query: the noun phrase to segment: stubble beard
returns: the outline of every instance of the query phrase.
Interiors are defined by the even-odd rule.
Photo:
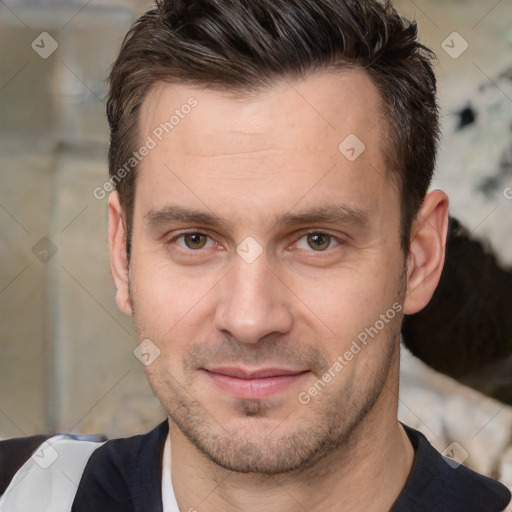
[[[229,430],[217,420],[200,401],[194,398],[189,382],[180,383],[164,366],[155,371],[146,368],[148,380],[153,392],[165,409],[170,421],[176,425],[184,436],[209,460],[227,470],[240,473],[252,473],[269,476],[305,472],[327,457],[352,451],[358,432],[389,383],[392,371],[398,373],[400,328],[401,324],[397,319],[394,323],[390,323],[372,343],[378,343],[382,352],[377,369],[371,377],[366,379],[366,386],[362,388],[356,378],[346,382],[341,388],[335,384],[322,390],[317,397],[307,405],[298,405],[300,414],[306,409],[307,415],[296,419],[282,418],[295,427],[283,435],[278,427],[263,436],[256,422],[265,420],[268,408],[267,402],[263,400],[239,400],[236,412],[240,418],[254,422],[248,429]],[[135,328],[143,326],[136,318],[136,307],[133,308]],[[400,301],[404,298],[403,288],[399,291]],[[136,303],[131,290],[130,295],[133,307]],[[139,339],[144,339],[144,334],[138,331]]]
[[[193,445],[208,459],[226,470],[243,473],[257,473],[263,475],[276,475],[307,470],[335,452],[346,452],[353,449],[353,438],[378,400],[388,380],[389,373],[398,357],[398,343],[389,343],[391,348],[377,374],[372,376],[365,389],[358,389],[357,384],[349,383],[334,393],[325,388],[320,392],[325,395],[305,406],[297,403],[299,413],[307,412],[307,416],[294,421],[292,416],[282,419],[289,422],[288,432],[284,434],[278,426],[267,435],[259,435],[257,421],[264,421],[267,409],[265,402],[260,400],[240,401],[236,413],[242,418],[253,421],[252,427],[244,430],[229,430],[214,419],[201,404],[187,396],[169,380],[162,386],[152,386],[154,392],[164,406],[170,419]]]

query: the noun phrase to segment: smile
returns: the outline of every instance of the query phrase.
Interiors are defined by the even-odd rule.
[[[223,368],[205,369],[206,374],[219,389],[229,393],[236,398],[248,400],[255,400],[268,398],[279,393],[283,392],[304,378],[309,371],[284,369],[270,368],[255,370],[251,371],[240,368]]]

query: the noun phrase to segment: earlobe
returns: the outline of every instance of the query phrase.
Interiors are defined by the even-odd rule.
[[[110,256],[110,263],[115,285],[117,290],[116,295],[116,302],[120,310],[128,316],[132,316],[132,310],[129,291],[129,270],[126,249],[126,231],[123,218],[123,210],[116,190],[109,195],[109,225],[108,236]]]
[[[407,263],[407,293],[404,303],[404,314],[414,314],[424,308],[430,300],[439,282],[444,264],[447,234],[448,230],[448,211],[449,201],[447,195],[438,189],[427,194],[411,229],[411,240]]]

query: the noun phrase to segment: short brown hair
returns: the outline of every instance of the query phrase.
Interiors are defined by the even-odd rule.
[[[430,185],[435,165],[439,128],[436,81],[432,68],[433,52],[417,41],[417,25],[400,16],[388,1],[370,0],[157,0],[155,7],[137,20],[127,34],[111,72],[107,113],[110,126],[109,171],[111,179],[132,156],[139,132],[138,115],[150,88],[158,82],[186,84],[236,92],[256,91],[282,78],[305,77],[314,71],[353,68],[366,70],[379,91],[382,101],[382,115],[387,129],[384,153],[388,167],[393,170],[401,197],[401,246],[408,253],[411,225]],[[136,181],[135,169],[116,184],[127,221],[127,250],[129,256]]]

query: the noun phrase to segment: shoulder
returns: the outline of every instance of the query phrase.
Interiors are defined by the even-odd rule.
[[[0,441],[0,496],[4,493],[16,473],[39,446],[52,436],[48,435],[39,435],[37,436],[24,437]]]
[[[415,449],[415,458],[409,477],[403,490],[390,512],[429,512],[434,510],[440,512],[502,512],[510,502],[511,498],[510,492],[504,485],[497,481],[479,474],[462,465],[444,457],[431,445],[423,434],[411,428],[403,425]]]
[[[68,512],[70,504],[76,490],[74,482],[79,481],[84,467],[91,454],[102,444],[98,442],[82,441],[73,436],[64,434],[51,436],[37,436],[33,438],[20,438],[2,442],[0,450],[3,483],[0,498],[0,512],[25,512],[29,510],[34,510],[58,512]]]
[[[157,510],[161,505],[161,479],[163,450],[168,431],[168,424],[166,420],[147,434],[112,440],[107,442],[92,454],[84,470],[73,505],[72,512],[90,512],[90,510],[109,510],[109,512],[125,512],[139,510]]]
[[[169,425],[165,422],[147,434],[101,442],[84,441],[68,435],[23,437],[0,442],[0,512],[25,512],[32,509],[41,512],[59,512],[101,510],[129,512],[132,502],[130,483],[137,478],[141,478],[139,485],[156,486],[159,492],[161,486],[150,476],[161,473],[159,452],[161,443],[162,451]],[[100,505],[90,508],[91,496],[104,497],[103,501],[95,501]],[[120,509],[109,504],[120,502]],[[148,471],[148,467],[153,467],[153,471]]]

